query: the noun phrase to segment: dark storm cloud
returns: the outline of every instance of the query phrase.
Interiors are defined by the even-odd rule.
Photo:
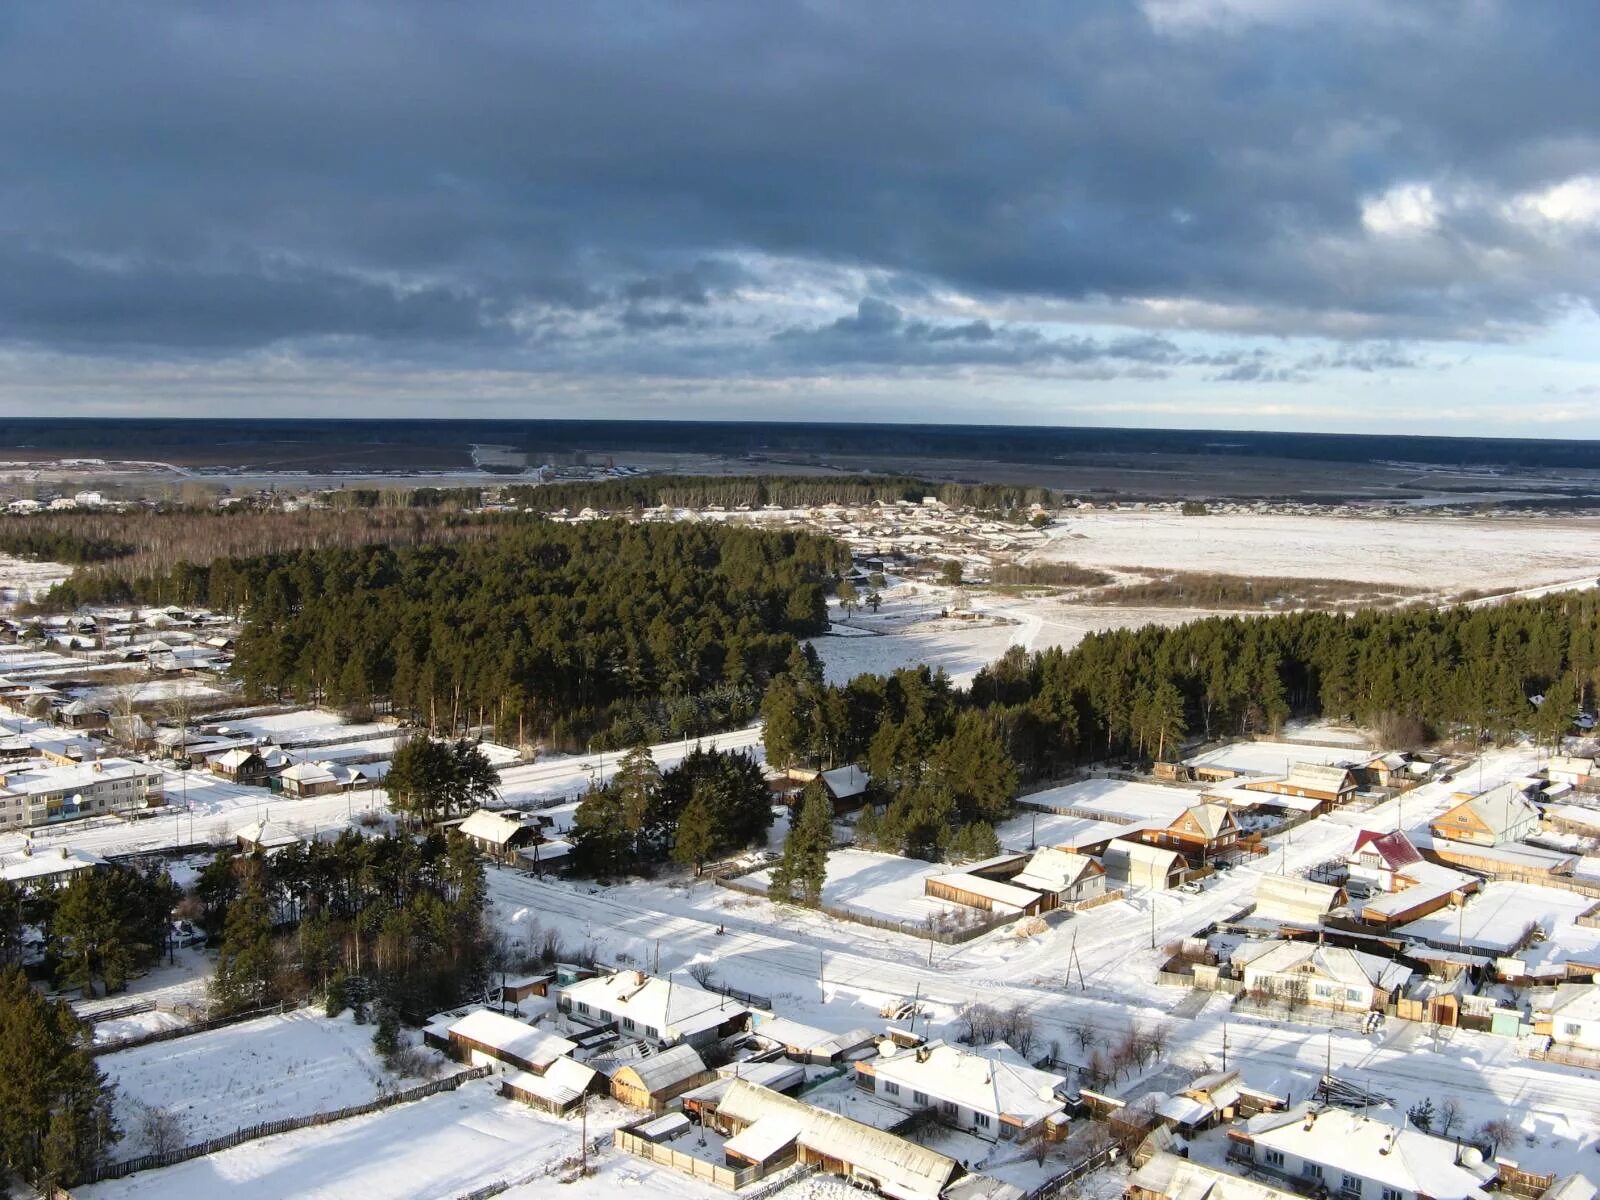
[[[1528,216],[1517,198],[1600,170],[1600,78],[1591,67],[1599,17],[1588,3],[1259,5],[1273,20],[1212,0],[1141,7],[1118,0],[1062,5],[646,3],[572,5],[292,2],[255,6],[81,4],[63,0],[0,11],[0,340],[52,348],[214,349],[331,338],[505,350],[532,328],[598,346],[742,326],[749,370],[838,363],[1035,365],[1107,360],[1165,369],[1183,358],[1171,342],[1055,338],[1005,322],[947,318],[940,296],[955,291],[986,305],[1035,301],[1143,310],[1136,324],[1273,333],[1375,338],[1515,336],[1600,291],[1595,222]],[[794,273],[870,272],[881,295],[835,323],[807,324],[793,312]],[[1406,356],[1396,356],[1324,365],[1386,370]],[[1396,189],[1430,183],[1431,207]],[[1287,370],[1241,360],[1225,371]]]

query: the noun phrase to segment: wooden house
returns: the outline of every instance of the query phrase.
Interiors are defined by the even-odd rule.
[[[278,778],[283,794],[295,798],[308,798],[335,793],[340,790],[339,782],[330,770],[321,764],[301,762],[293,764],[282,771]]]
[[[263,756],[255,749],[237,748],[211,758],[206,765],[211,773],[235,783],[252,786],[268,787],[273,774]]]
[[[1462,801],[1429,823],[1434,838],[1479,846],[1496,847],[1519,842],[1540,831],[1540,812],[1517,783],[1510,782]]]
[[[501,1080],[501,1096],[515,1100],[556,1116],[566,1115],[581,1104],[585,1095],[602,1091],[602,1076],[592,1068],[569,1057],[560,1057],[542,1073],[521,1071],[508,1075]]]
[[[1344,804],[1354,797],[1359,785],[1354,771],[1343,766],[1308,763],[1294,763],[1285,778],[1253,780],[1243,785],[1247,790],[1271,793],[1313,800],[1332,806]]]
[[[577,1049],[576,1043],[490,1009],[478,1009],[462,1017],[448,1027],[447,1040],[452,1053],[458,1060],[473,1065],[489,1065],[542,1075],[553,1063]]]
[[[1238,822],[1229,808],[1218,803],[1203,803],[1187,809],[1164,827],[1145,830],[1142,836],[1150,844],[1178,849],[1191,859],[1203,862],[1234,849],[1237,844],[1240,832]]]
[[[708,1070],[697,1051],[690,1045],[680,1044],[625,1063],[610,1074],[609,1093],[622,1104],[663,1113],[679,1096],[716,1078],[715,1072]]]

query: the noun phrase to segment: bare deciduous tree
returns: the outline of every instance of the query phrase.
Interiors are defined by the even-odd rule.
[[[164,1154],[184,1146],[185,1130],[182,1118],[168,1108],[145,1105],[139,1117],[139,1132],[148,1154]]]

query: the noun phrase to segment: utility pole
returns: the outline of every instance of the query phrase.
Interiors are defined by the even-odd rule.
[[[1227,1071],[1228,1039],[1228,1026],[1224,1021],[1222,1033],[1222,1050],[1221,1063],[1223,1072]]]

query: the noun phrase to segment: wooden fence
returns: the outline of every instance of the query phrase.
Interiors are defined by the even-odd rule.
[[[648,1141],[625,1129],[619,1129],[614,1132],[615,1145],[625,1152],[696,1179],[708,1182],[729,1191],[736,1191],[763,1177],[763,1172],[758,1168],[730,1168],[675,1150],[668,1146]]]
[[[493,1069],[487,1065],[472,1068],[441,1080],[436,1080],[402,1091],[382,1095],[369,1102],[320,1113],[281,1119],[239,1129],[225,1135],[158,1154],[151,1154],[104,1165],[94,1169],[77,1182],[83,1184],[123,1177],[141,1170],[161,1168],[228,1149],[247,1142],[304,1128],[329,1124],[456,1089],[463,1083],[490,1075]]]
[[[1109,1165],[1118,1158],[1122,1148],[1113,1144],[1081,1160],[1028,1193],[1027,1200],[1054,1200],[1066,1194],[1073,1184],[1084,1176]]]
[[[124,1005],[85,1012],[74,1010],[80,1021],[86,1024],[92,1025],[152,1011],[156,1008],[156,1004],[152,999]]]
[[[147,1032],[115,1041],[90,1045],[88,1051],[93,1058],[146,1045],[194,1035],[298,1009],[304,1005],[304,1001],[275,1005],[171,1028]]]

